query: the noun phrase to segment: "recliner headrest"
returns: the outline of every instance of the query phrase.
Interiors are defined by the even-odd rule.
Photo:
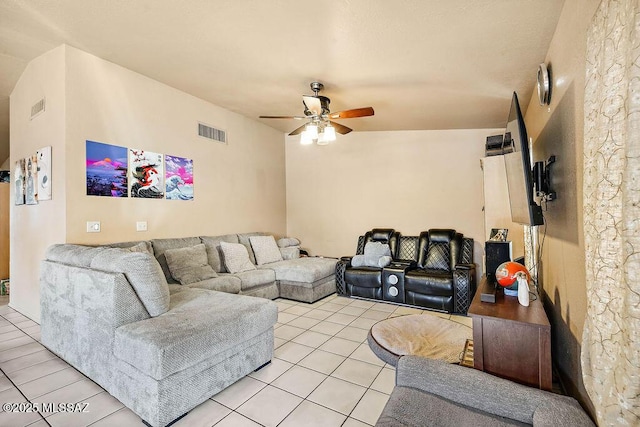
[[[371,238],[373,241],[377,241],[388,242],[393,234],[395,230],[393,229],[373,229],[371,232]]]
[[[455,238],[456,231],[452,229],[430,229],[428,232],[428,237],[430,242],[437,243],[448,243]]]

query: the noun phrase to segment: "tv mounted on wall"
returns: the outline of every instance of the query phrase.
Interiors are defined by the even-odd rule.
[[[527,132],[519,104],[517,95],[514,91],[504,139],[504,145],[511,144],[513,151],[504,155],[505,164],[512,221],[523,225],[543,225],[542,208],[534,201],[534,183]]]

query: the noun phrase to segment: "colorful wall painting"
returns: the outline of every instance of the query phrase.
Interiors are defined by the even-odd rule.
[[[87,195],[114,197],[128,197],[127,176],[127,168],[128,164],[127,155],[127,148],[86,140],[86,179]]]
[[[25,159],[21,159],[15,162],[14,175],[13,179],[15,188],[15,205],[21,205],[25,204],[25,186],[26,164]]]
[[[129,173],[130,191],[131,197],[146,198],[164,198],[164,179],[163,156],[162,154],[152,152],[139,149],[129,149],[129,158],[130,164]]]
[[[51,146],[48,146],[41,149],[36,152],[37,160],[37,197],[38,201],[51,200],[52,196],[51,169]]]
[[[25,200],[27,205],[34,205],[38,204],[37,193],[37,155],[35,154],[26,159],[26,168],[25,191]]]
[[[165,155],[166,173],[166,200],[194,200],[193,175],[193,160],[175,156]]]

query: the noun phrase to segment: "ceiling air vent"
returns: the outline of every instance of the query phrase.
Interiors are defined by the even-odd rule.
[[[31,114],[30,119],[32,120],[33,119],[40,114],[45,111],[45,98],[44,98],[35,103],[31,108]]]
[[[198,135],[202,137],[216,141],[222,143],[227,143],[226,132],[223,130],[217,129],[213,127],[206,125],[202,123],[198,123]]]

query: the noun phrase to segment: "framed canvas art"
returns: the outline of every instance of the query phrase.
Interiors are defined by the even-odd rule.
[[[25,201],[27,205],[34,205],[38,204],[37,193],[37,155],[34,154],[26,159],[26,167],[25,190]]]
[[[129,173],[130,191],[131,197],[142,198],[153,198],[155,199],[164,198],[164,180],[163,155],[139,149],[129,149],[129,160],[130,164]]]
[[[86,181],[87,195],[114,197],[128,197],[127,174],[128,167],[127,152],[128,148],[86,140]]]
[[[25,159],[21,159],[15,162],[13,182],[14,182],[15,190],[14,194],[15,196],[15,205],[21,205],[25,204],[25,186],[26,164]]]
[[[193,175],[193,160],[191,159],[168,155],[165,155],[166,177],[165,182],[166,200],[194,200]]]
[[[51,167],[51,146],[47,146],[37,151],[36,155],[37,159],[37,195],[38,201],[51,200],[52,196]]]

